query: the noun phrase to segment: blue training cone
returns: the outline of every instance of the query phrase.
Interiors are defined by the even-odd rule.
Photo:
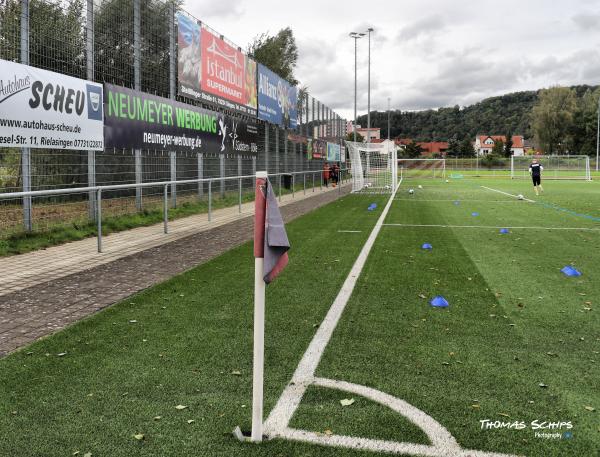
[[[371,203],[371,205],[370,206],[374,208],[377,208],[377,204],[375,203]]]
[[[562,271],[561,272],[567,276],[572,277],[578,277],[582,275],[582,273],[573,267],[569,265],[560,270]]]
[[[472,216],[475,217],[479,216],[479,213],[478,212],[474,212],[473,211]]]
[[[424,243],[422,246],[422,249],[429,250],[431,250],[432,249],[432,245],[428,243]]]
[[[460,202],[458,201],[454,201],[453,204],[456,205],[460,205]]]
[[[449,305],[448,301],[442,296],[436,296],[430,301],[430,305],[434,307],[448,307]]]
[[[503,234],[507,234],[511,233],[508,231],[510,230],[506,228],[502,228],[501,230],[500,228],[500,233]]]

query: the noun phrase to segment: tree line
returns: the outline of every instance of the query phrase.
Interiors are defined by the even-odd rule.
[[[478,134],[503,135],[510,139],[513,135],[522,135],[527,139],[533,140],[536,147],[548,154],[596,154],[597,115],[600,96],[600,86],[579,85],[568,87],[553,87],[536,91],[517,92],[485,99],[478,103],[465,107],[454,106],[420,111],[407,111],[393,110],[390,114],[390,137],[395,138],[410,138],[416,141],[449,141],[449,154],[462,155],[469,155],[472,148],[466,143],[472,143]],[[371,126],[381,128],[382,134],[387,136],[388,112],[371,112]],[[511,144],[500,144],[495,147],[494,154],[502,156],[510,153]],[[358,117],[358,123],[366,127],[367,115]]]

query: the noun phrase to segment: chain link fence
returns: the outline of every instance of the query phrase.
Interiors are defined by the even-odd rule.
[[[92,81],[119,85],[209,109],[247,120],[245,116],[204,103],[180,97],[177,93],[175,65],[177,47],[175,15],[183,12],[177,1],[152,0],[0,0],[0,59],[9,60]],[[209,150],[198,153],[167,152],[160,150],[128,150],[76,151],[37,149],[0,148],[0,193],[93,186],[252,175],[257,169],[277,173],[323,169],[323,159],[309,159],[307,136],[340,140],[344,136],[345,121],[321,102],[300,90],[297,129],[288,131],[258,120],[258,155],[225,155]],[[30,231],[44,231],[57,226],[92,223],[96,213],[93,191],[42,197],[0,200],[0,238]],[[162,206],[163,187],[114,190],[103,195],[103,215],[117,216],[158,209]],[[200,211],[208,193],[208,183],[173,185],[170,190],[170,206],[197,205]],[[226,204],[227,199],[242,192],[246,200],[253,191],[252,179],[243,179],[241,191],[237,180],[224,180],[213,183],[212,196]]]

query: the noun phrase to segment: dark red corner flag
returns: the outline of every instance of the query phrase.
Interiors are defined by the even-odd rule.
[[[278,207],[277,200],[268,178],[257,178],[255,192],[255,213],[254,236],[254,257],[259,258],[264,257],[264,280],[267,284],[273,281],[288,263],[288,256],[287,252],[290,248],[282,217]]]

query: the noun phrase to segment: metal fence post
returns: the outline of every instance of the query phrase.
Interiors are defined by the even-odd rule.
[[[212,180],[209,180],[208,185],[208,221],[210,222],[212,218]]]
[[[292,198],[295,198],[295,173],[292,173]]]
[[[198,179],[203,179],[204,170],[203,169],[203,154],[198,152],[197,157],[197,165]],[[204,184],[204,182],[200,181],[198,183],[198,194],[199,198],[202,198],[203,194]]]
[[[167,234],[168,232],[168,185],[164,185],[163,204],[163,215],[164,229],[164,233]]]
[[[175,11],[175,5],[173,0],[169,4],[169,25],[168,29],[169,33],[169,93],[171,100],[175,100],[176,94],[176,81],[175,70],[176,66],[175,55],[175,35],[174,31]],[[170,167],[171,181],[177,181],[177,153],[174,151],[170,151]],[[177,206],[177,186],[174,182],[171,186],[171,206],[176,209]]]
[[[20,59],[22,64],[29,65],[29,0],[21,0],[21,18],[20,36],[21,54]],[[21,148],[21,155],[22,191],[27,192],[31,191],[31,148]],[[25,231],[32,231],[33,226],[32,221],[32,196],[27,196],[23,198],[23,221]]]
[[[140,33],[141,25],[140,0],[133,0],[134,12],[133,18],[134,52],[134,89],[141,92],[141,31]],[[135,176],[136,184],[142,183],[143,179],[143,175],[141,150],[135,148]],[[142,210],[142,187],[136,187],[136,207],[138,211]]]
[[[257,158],[258,157],[254,156],[252,158],[252,175],[255,176],[256,174],[256,166]]]
[[[303,173],[303,195],[306,195],[306,175],[307,174]]]
[[[225,155],[221,154],[220,155],[220,178],[221,176],[220,185],[220,190],[221,198],[225,198],[225,180],[223,179],[225,176]]]
[[[238,181],[238,194],[239,192],[238,198],[239,196],[238,205],[239,213],[243,212],[242,211],[242,180],[241,177]],[[238,155],[237,161],[238,169],[238,176],[242,176],[242,169],[243,171],[242,164],[242,159],[241,155]]]
[[[96,199],[96,207],[97,213],[96,217],[97,221],[97,247],[98,253],[102,253],[102,203],[101,205],[102,197],[102,190],[98,188]]]
[[[170,181],[176,181],[177,179],[177,153],[174,151],[170,151]],[[171,185],[171,205],[174,209],[177,205],[177,184],[174,182]]]
[[[90,82],[94,80],[94,4],[93,0],[87,0],[86,5],[86,66],[87,78]],[[94,150],[87,150],[87,157],[88,179],[88,187],[96,187],[96,155]],[[96,217],[96,197],[94,191],[90,191],[88,194],[88,212],[90,220],[94,220]]]
[[[276,165],[275,169],[277,174],[280,173],[280,161],[279,152],[280,148],[279,141],[279,127],[275,126],[275,159]]]
[[[264,162],[264,168],[268,173],[269,169],[269,146],[270,128],[269,124],[265,121],[265,150],[264,155],[265,153]]]

